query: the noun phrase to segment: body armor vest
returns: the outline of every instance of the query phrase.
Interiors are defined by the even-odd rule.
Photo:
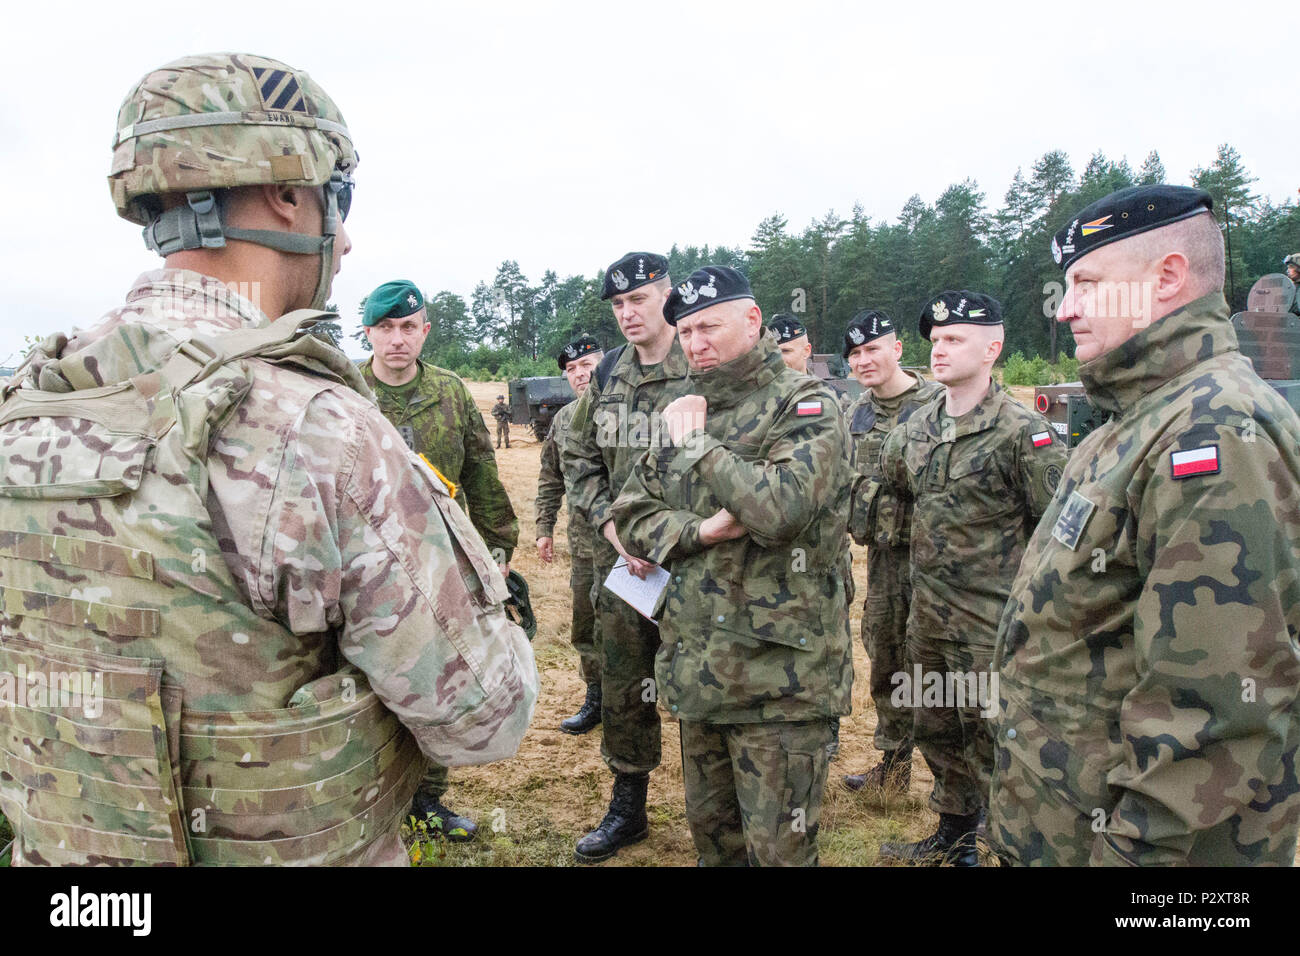
[[[338,864],[354,860],[397,826],[426,765],[412,736],[380,702],[357,669],[337,669],[335,641],[266,674],[276,648],[299,645],[284,627],[250,610],[224,560],[207,509],[207,447],[252,386],[249,358],[288,364],[319,376],[321,391],[338,381],[370,394],[345,356],[297,330],[322,313],[293,313],[268,326],[182,341],[153,326],[127,324],[116,329],[107,347],[132,353],[97,367],[139,368],[138,354],[172,354],[163,366],[110,385],[97,385],[85,362],[67,361],[41,369],[38,388],[9,388],[0,410],[0,809],[15,826],[14,864]]]

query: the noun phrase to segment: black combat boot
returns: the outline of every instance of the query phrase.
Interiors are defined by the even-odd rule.
[[[580,839],[575,847],[575,858],[582,863],[595,863],[612,857],[620,848],[640,842],[648,837],[648,822],[645,809],[649,773],[616,773],[611,801],[608,812],[597,828]]]
[[[941,814],[936,833],[914,843],[885,843],[880,847],[880,860],[893,860],[915,865],[937,866],[974,867],[979,865],[975,832],[979,819],[979,812],[966,815]]]
[[[468,842],[474,839],[478,827],[471,819],[458,815],[441,802],[441,795],[435,797],[418,791],[414,797],[411,811],[417,820],[424,821],[430,813],[441,821],[441,830],[446,839],[452,842]]]
[[[909,790],[911,770],[911,749],[884,751],[882,761],[865,773],[846,775],[843,779],[845,784],[850,790],[857,791],[867,788],[875,790],[905,793]]]
[[[559,727],[563,732],[574,735],[579,735],[587,733],[601,723],[602,692],[600,683],[591,683],[587,685],[586,698],[583,704],[576,714],[562,721]]]

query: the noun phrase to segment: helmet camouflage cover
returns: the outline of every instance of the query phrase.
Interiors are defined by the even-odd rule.
[[[162,207],[156,196],[166,193],[278,183],[315,187],[327,183],[335,169],[349,174],[359,161],[343,118],[334,103],[309,76],[276,60],[253,55],[228,53],[184,57],[148,73],[127,96],[119,111],[109,182],[119,216],[146,226]]]

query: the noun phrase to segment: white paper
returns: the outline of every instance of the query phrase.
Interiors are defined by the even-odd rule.
[[[655,566],[647,574],[644,580],[637,577],[630,572],[626,561],[620,559],[613,567],[603,585],[653,623],[659,623],[651,616],[669,580],[670,575],[663,567]]]

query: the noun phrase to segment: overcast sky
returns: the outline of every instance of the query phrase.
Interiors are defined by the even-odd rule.
[[[106,182],[117,108],[143,73],[183,54],[235,49],[274,57],[310,73],[341,107],[361,156],[349,229],[354,245],[332,292],[350,332],[360,298],[380,283],[399,276],[465,296],[509,257],[535,282],[545,269],[591,275],[629,249],[663,250],[678,244],[745,245],[760,219],[779,210],[796,230],[830,209],[846,214],[857,201],[875,219],[893,220],[913,192],[930,203],[950,184],[972,176],[996,210],[1015,171],[1050,149],[1065,149],[1078,171],[1097,148],[1136,167],[1156,147],[1174,183],[1213,160],[1218,143],[1231,142],[1256,177],[1255,191],[1280,204],[1300,188],[1299,108],[1300,27],[1282,4],[1091,2],[1003,4],[928,2],[882,5],[791,0],[787,3],[431,4],[422,11],[404,4],[170,3],[163,6],[9,7],[0,114],[0,180],[8,222],[1,232],[0,364],[15,364],[25,336],[89,325],[121,301],[136,275],[161,261],[145,249],[137,227],[115,217]]]

